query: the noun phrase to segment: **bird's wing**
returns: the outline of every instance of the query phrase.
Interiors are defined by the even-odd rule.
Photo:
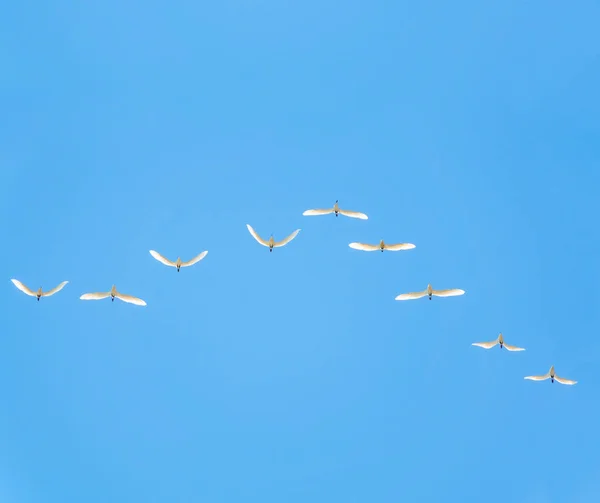
[[[354,242],[349,244],[349,247],[357,250],[366,251],[375,251],[380,250],[380,247],[376,245],[365,244],[363,243]]]
[[[204,251],[195,257],[190,260],[186,262],[182,262],[180,266],[185,267],[191,266],[195,264],[200,261],[207,255],[208,251]]]
[[[111,296],[111,292],[98,292],[96,293],[90,293],[84,294],[80,296],[80,300],[99,300],[107,298]]]
[[[303,216],[314,216],[331,214],[334,212],[333,208],[328,208],[330,209],[310,209],[303,212]]]
[[[128,295],[117,292],[115,296],[117,298],[125,302],[133,304],[140,306],[147,306],[146,302],[141,299]]]
[[[544,374],[546,375],[536,376],[528,376],[524,377],[524,379],[536,381],[541,381],[546,380],[550,378],[550,375],[548,374]]]
[[[269,247],[269,243],[260,237],[252,227],[248,224],[247,225],[248,230],[257,242],[264,246]]]
[[[510,345],[509,345],[505,343],[504,346],[508,351],[523,351],[526,349],[518,347]]]
[[[47,292],[43,292],[42,295],[43,296],[45,297],[50,296],[56,293],[64,288],[64,286],[69,282],[67,281],[63,281],[57,286],[53,289]]]
[[[555,375],[554,379],[558,382],[565,385],[573,385],[577,383],[577,381],[566,379]]]
[[[28,288],[28,287],[18,280],[14,279],[11,279],[11,282],[21,291],[26,294],[30,296],[36,297],[38,295],[37,294]]]
[[[277,248],[277,247],[281,247],[285,245],[295,238],[300,231],[300,229],[297,229],[285,238],[279,242],[275,242],[273,246]]]
[[[486,342],[480,342],[472,343],[472,345],[484,348],[485,349],[490,349],[498,344],[498,340],[496,339],[497,340]]]
[[[417,292],[413,292],[402,294],[399,295],[395,297],[395,300],[405,300],[418,299],[427,296],[427,290],[423,290],[425,291]]]
[[[368,218],[369,217],[365,214],[360,212],[351,211],[347,210],[341,210],[340,208],[339,213],[341,214],[348,217],[361,219],[363,220],[367,220]]]
[[[389,244],[384,244],[384,248],[387,250],[392,251],[397,251],[414,249],[416,247],[414,244],[408,243],[401,243],[399,244],[395,244],[387,245]]]
[[[157,252],[153,250],[150,250],[150,254],[158,261],[167,266],[175,267],[176,266],[175,262],[173,262],[169,260]]]
[[[448,289],[444,290],[432,290],[432,294],[439,297],[447,297],[463,295],[465,291],[461,289]]]

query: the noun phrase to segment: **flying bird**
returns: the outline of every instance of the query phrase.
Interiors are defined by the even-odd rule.
[[[254,238],[258,242],[262,245],[269,248],[270,252],[275,248],[281,247],[287,244],[295,238],[301,229],[297,229],[281,241],[276,242],[271,234],[271,236],[268,241],[267,241],[260,237],[252,227],[247,223],[247,227],[250,233]]]
[[[333,207],[334,208],[320,209],[310,209],[303,212],[303,216],[312,216],[325,215],[334,213],[336,217],[340,214],[348,217],[361,219],[366,221],[369,217],[364,213],[340,209],[338,205],[338,201],[337,199]]]
[[[382,253],[384,250],[393,251],[407,250],[414,249],[416,246],[410,243],[386,244],[382,239],[378,245],[374,245],[355,242],[349,244],[349,247],[358,250],[371,252],[380,250]]]
[[[82,300],[99,300],[111,297],[111,301],[114,302],[114,299],[117,298],[125,302],[133,304],[140,306],[147,306],[146,302],[143,300],[129,295],[123,294],[117,291],[114,284],[109,292],[89,293],[81,295],[80,298]]]
[[[179,256],[174,262],[166,258],[154,250],[150,250],[149,253],[158,261],[167,266],[173,267],[177,267],[177,272],[179,272],[181,267],[188,267],[193,265],[200,261],[207,255],[208,251],[205,251],[201,253],[187,262],[183,262]]]
[[[461,289],[433,290],[430,284],[428,284],[427,289],[423,291],[419,292],[412,292],[398,295],[394,300],[403,300],[418,299],[423,297],[428,296],[430,301],[432,298],[432,296],[444,297],[448,297],[462,295],[466,292]]]
[[[538,376],[527,376],[523,379],[538,381],[542,381],[544,380],[551,379],[552,384],[555,380],[558,382],[565,385],[573,385],[578,382],[560,377],[555,374],[554,366],[551,366],[550,370],[544,375]]]
[[[480,342],[472,343],[473,346],[477,346],[486,349],[490,349],[499,344],[501,349],[504,347],[510,351],[523,351],[526,349],[518,347],[509,345],[505,343],[501,332],[496,340],[488,342]]]
[[[39,301],[41,297],[47,297],[52,295],[58,292],[64,288],[68,281],[63,281],[57,286],[51,290],[44,292],[41,287],[35,292],[30,289],[25,285],[21,282],[15,279],[11,279],[11,281],[17,288],[28,296],[37,297],[37,301]]]

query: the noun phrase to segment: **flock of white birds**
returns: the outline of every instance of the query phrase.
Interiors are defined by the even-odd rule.
[[[461,289],[452,289],[436,290],[430,284],[422,291],[405,293],[396,296],[395,300],[409,300],[427,297],[431,300],[433,296],[440,297],[450,297],[463,295],[465,291]],[[114,284],[109,292],[102,292],[86,293],[80,296],[80,300],[100,300],[110,297],[112,302],[116,298],[127,303],[146,307],[146,302],[139,298],[118,292]],[[355,242],[349,244],[350,248],[362,251],[397,251],[414,249],[415,245],[410,243],[388,244],[382,240],[377,244],[370,244]],[[311,209],[303,212],[303,216],[316,216],[332,214],[365,220],[369,219],[365,213],[340,209],[337,200],[332,208],[322,209]],[[150,250],[151,256],[166,266],[175,267],[179,273],[181,267],[188,267],[197,263],[206,257],[209,251],[204,251],[188,261],[182,261],[180,257],[175,261],[169,260],[155,250]],[[267,241],[259,235],[248,223],[247,229],[255,240],[260,244],[269,248],[270,253],[275,248],[283,247],[292,241],[299,233],[299,228],[280,241],[275,241],[272,235]],[[48,291],[43,291],[42,286],[35,292],[18,280],[11,279],[12,283],[21,291],[29,296],[36,297],[38,301],[43,297],[49,297],[62,290],[69,281],[64,281],[54,288]],[[501,332],[495,340],[487,342],[478,342],[471,344],[486,349],[490,349],[498,345],[510,351],[524,351],[524,348],[506,344]],[[548,372],[542,375],[527,376],[523,379],[541,381],[549,379],[567,385],[574,385],[577,381],[562,378],[555,374],[554,366],[551,366]]]

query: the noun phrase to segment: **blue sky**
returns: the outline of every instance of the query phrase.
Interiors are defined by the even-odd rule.
[[[2,336],[0,340],[0,500],[10,503],[127,502],[469,502],[575,503],[597,501],[600,490],[598,379],[600,162],[598,3],[546,1],[302,2],[37,2],[25,0],[5,6],[0,21],[0,180]],[[108,290],[112,284],[149,302],[146,309],[121,303],[78,301],[82,292]],[[399,303],[395,295],[427,286],[466,289],[464,297]],[[369,221],[301,216],[304,209],[331,205],[338,198],[342,207],[367,212]],[[153,260],[148,249],[185,259],[209,249],[205,261],[178,274]],[[246,222],[267,237],[302,229],[295,241],[271,254],[249,236]],[[348,248],[350,242],[415,242],[415,251],[365,254]],[[60,294],[37,302],[15,289],[8,279],[17,278],[34,288],[70,282]],[[573,387],[523,381],[524,375],[545,373],[553,363],[558,374],[580,381]],[[473,348],[471,342],[494,339],[501,330],[509,342],[527,348],[521,353]]]

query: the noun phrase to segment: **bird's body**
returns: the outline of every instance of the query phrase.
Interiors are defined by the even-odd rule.
[[[369,219],[367,215],[363,213],[354,211],[340,209],[338,204],[338,200],[337,200],[332,208],[322,209],[313,209],[307,210],[303,212],[303,216],[315,216],[331,214],[334,213],[337,218],[339,214],[352,218],[355,218],[365,220]]]
[[[393,251],[397,251],[414,249],[416,246],[411,243],[387,244],[381,239],[378,245],[367,244],[356,242],[350,243],[349,246],[351,248],[362,251],[379,251],[383,252],[384,250]]]
[[[68,281],[64,281],[54,288],[46,292],[43,291],[41,286],[37,291],[33,291],[21,282],[15,279],[11,279],[11,281],[17,288],[28,296],[37,297],[37,301],[39,301],[41,297],[47,297],[53,295],[64,288]]]
[[[461,289],[434,290],[429,283],[427,287],[424,291],[418,292],[412,292],[398,295],[394,300],[407,300],[418,299],[423,297],[428,296],[429,300],[432,300],[432,296],[443,297],[447,297],[463,295],[465,291]]]
[[[176,267],[178,273],[181,267],[187,267],[191,266],[195,264],[201,260],[207,255],[208,251],[204,251],[190,260],[186,262],[182,261],[179,256],[176,261],[172,261],[166,258],[159,253],[153,250],[150,250],[150,254],[158,261],[168,266],[172,267]]]
[[[145,301],[136,297],[135,297],[118,292],[114,284],[109,292],[103,292],[89,293],[81,295],[80,298],[82,300],[99,300],[111,297],[111,301],[114,302],[114,299],[117,298],[125,302],[140,306],[145,306],[147,305]]]
[[[552,366],[547,373],[543,375],[533,376],[527,376],[523,378],[527,380],[541,381],[550,379],[553,384],[555,380],[560,383],[566,385],[573,385],[577,383],[577,381],[567,379],[557,376],[555,372],[554,366]]]
[[[504,342],[503,334],[501,332],[496,340],[493,341],[472,343],[472,345],[484,348],[485,349],[490,349],[497,345],[500,345],[501,350],[504,346],[508,351],[523,351],[526,349],[518,347],[509,345]]]
[[[281,247],[287,244],[295,238],[300,231],[300,229],[298,229],[293,232],[281,241],[275,241],[273,235],[270,236],[269,240],[264,240],[248,223],[247,226],[248,230],[257,242],[266,247],[268,247],[270,252],[275,248]]]

